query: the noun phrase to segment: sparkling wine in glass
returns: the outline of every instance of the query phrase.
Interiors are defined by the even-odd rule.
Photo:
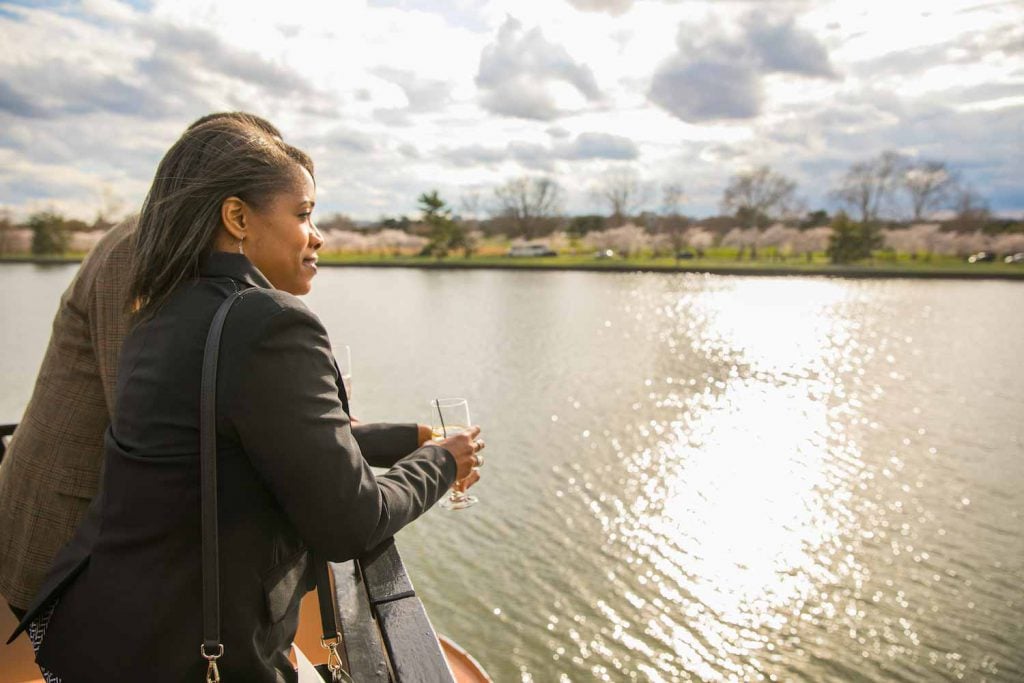
[[[430,400],[430,419],[427,423],[431,425],[433,440],[441,440],[467,430],[471,424],[467,400],[463,398],[442,398]],[[453,486],[449,494],[440,501],[440,506],[447,510],[458,510],[470,507],[478,501],[477,497],[466,493],[464,482],[458,481]]]
[[[343,345],[339,348],[340,352],[337,356],[337,360],[347,398],[352,401],[352,368],[351,349],[349,345]]]

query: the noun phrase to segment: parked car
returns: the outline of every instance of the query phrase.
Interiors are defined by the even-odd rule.
[[[986,251],[980,251],[968,257],[968,263],[994,262],[996,257],[994,253]]]
[[[676,254],[676,258],[682,260],[690,260],[695,258],[695,254],[689,250],[684,250]]]
[[[507,256],[514,257],[550,257],[557,256],[557,253],[548,246],[544,244],[526,244],[512,246],[507,253]]]
[[[1012,254],[1008,255],[1004,258],[1004,262],[1008,264],[1020,264],[1024,263],[1024,252],[1019,252]]]
[[[594,257],[598,259],[607,259],[614,258],[616,254],[612,249],[605,249],[603,250],[599,250],[595,252]]]

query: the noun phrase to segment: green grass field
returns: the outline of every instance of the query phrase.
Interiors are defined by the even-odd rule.
[[[879,253],[869,261],[845,265],[833,265],[823,253],[814,254],[809,261],[803,256],[781,259],[764,255],[755,260],[737,259],[735,249],[710,249],[703,258],[677,261],[671,257],[644,255],[600,259],[591,254],[561,254],[555,257],[511,257],[493,254],[477,255],[467,258],[460,254],[440,259],[433,257],[385,254],[324,253],[320,255],[321,265],[389,267],[452,268],[498,268],[536,270],[560,270],[690,272],[761,275],[807,274],[858,277],[933,277],[1024,279],[1024,264],[1007,264],[1000,262],[971,264],[959,258],[934,256],[914,259],[905,254]],[[62,255],[40,256],[23,255],[0,255],[0,262],[64,263],[80,261],[85,254],[70,253]]]
[[[443,258],[381,254],[321,254],[320,261],[322,265],[368,266],[400,266],[433,268],[453,268],[564,269],[627,271],[706,272],[728,274],[821,274],[841,276],[880,277],[975,277],[1024,278],[1024,264],[1009,265],[1001,262],[970,264],[960,259],[948,257],[933,257],[929,259],[912,259],[906,255],[882,255],[870,261],[845,265],[832,265],[824,254],[815,254],[810,261],[803,257],[794,257],[784,260],[766,258],[737,260],[734,252],[718,253],[714,250],[703,258],[677,261],[670,257],[641,256],[599,259],[590,254],[564,254],[554,257],[513,257],[493,255],[475,255],[469,258],[457,254]]]

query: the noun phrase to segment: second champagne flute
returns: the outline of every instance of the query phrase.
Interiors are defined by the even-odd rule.
[[[336,358],[347,398],[351,401],[352,397],[352,368],[351,349],[349,345],[342,345]]]

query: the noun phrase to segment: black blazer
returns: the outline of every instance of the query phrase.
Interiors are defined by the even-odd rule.
[[[456,467],[452,454],[433,444],[416,450],[416,425],[350,427],[343,391],[325,328],[298,298],[275,289],[243,255],[216,252],[205,260],[200,278],[181,287],[153,317],[139,324],[126,338],[119,363],[117,413],[108,432],[101,487],[76,535],[60,552],[23,625],[53,598],[59,598],[37,661],[69,683],[120,680],[174,681],[203,679],[206,664],[201,658],[200,484],[198,463],[200,376],[205,339],[215,310],[234,290],[247,289],[226,320],[220,349],[217,404],[218,488],[222,637],[226,651],[218,664],[226,681],[296,681],[287,653],[296,631],[300,598],[313,586],[309,551],[336,562],[356,557],[389,537],[431,507],[455,481]],[[392,468],[376,477],[369,465]]]

